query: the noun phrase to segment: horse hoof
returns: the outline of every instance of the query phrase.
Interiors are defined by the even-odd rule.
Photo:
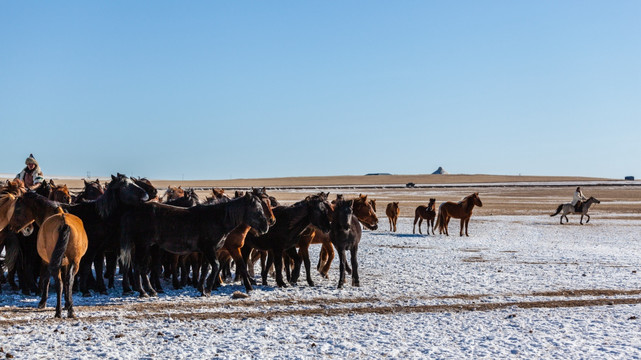
[[[56,318],[62,318],[61,312],[59,312],[57,311],[54,316]]]
[[[38,304],[37,308],[40,309],[44,309],[46,306],[46,302],[42,302]]]
[[[202,291],[204,292],[201,292],[201,297],[210,297],[210,293],[206,292]]]
[[[150,296],[146,293],[142,292],[139,294],[139,298],[147,298]]]
[[[67,316],[67,318],[74,319],[76,319],[77,318],[75,314],[73,312],[69,312]]]
[[[353,279],[352,284],[352,286],[355,287],[360,287],[360,282],[358,281],[354,281]]]
[[[123,291],[122,295],[125,296],[130,296],[134,294],[133,291],[129,290],[125,290],[127,291]]]
[[[308,281],[308,285],[311,287],[314,287],[315,285],[316,284],[312,281]]]
[[[82,297],[91,297],[91,293],[87,292],[85,293],[84,294],[83,292]]]

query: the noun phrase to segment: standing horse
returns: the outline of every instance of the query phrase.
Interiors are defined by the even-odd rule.
[[[327,278],[330,267],[334,257],[334,248],[328,234],[323,233],[312,228],[307,228],[306,233],[311,230],[311,239],[307,241],[310,243],[321,243],[322,245],[319,256],[319,260],[317,265],[317,269],[322,276]],[[353,212],[361,224],[363,226],[370,230],[376,230],[378,227],[378,219],[376,215],[374,205],[376,200],[368,200],[366,195],[360,194],[358,198],[353,199]],[[299,254],[303,254],[303,259],[305,262],[305,255],[309,259],[307,248],[299,243],[300,247]],[[351,269],[347,263],[346,268],[347,273],[351,273]],[[309,273],[308,265],[305,263],[307,272]],[[308,276],[308,282],[310,281]]]
[[[347,261],[346,256],[346,250],[350,250],[350,256],[352,268],[352,286],[360,286],[358,271],[357,255],[358,247],[361,238],[362,232],[361,226],[357,218],[354,214],[353,205],[353,200],[346,201],[344,200],[338,200],[336,203],[331,224],[330,237],[332,243],[336,249],[339,255],[340,265],[340,272],[338,284],[337,288],[342,288],[345,281],[345,273]]]
[[[397,230],[397,221],[400,213],[399,202],[391,202],[393,203],[388,203],[386,209],[386,214],[388,218],[390,227],[390,231],[396,232]]]
[[[202,252],[212,266],[212,271],[202,292],[202,296],[209,296],[214,284],[214,280],[219,271],[216,252],[222,245],[222,241],[234,228],[243,223],[250,226],[260,234],[266,233],[272,222],[265,213],[261,198],[248,192],[244,197],[220,204],[212,205],[199,205],[189,208],[180,208],[153,202],[147,202],[129,210],[121,218],[121,257],[125,270],[133,264],[135,289],[143,297],[156,294],[148,279],[148,260],[153,246],[177,254],[188,254],[198,251]]]
[[[48,295],[50,276],[54,275],[57,292],[57,301],[55,317],[62,318],[62,296],[64,287],[65,305],[68,318],[75,318],[73,307],[72,288],[74,278],[78,271],[81,259],[87,250],[88,242],[87,236],[81,219],[74,215],[65,213],[59,205],[33,192],[28,192],[16,201],[15,210],[10,223],[11,228],[21,231],[34,222],[40,227],[38,234],[37,250],[45,265],[41,267],[41,289],[42,295],[38,307],[44,309]]]
[[[435,235],[434,230],[433,231],[435,216],[436,218],[435,203],[436,199],[430,198],[427,206],[421,205],[416,208],[415,212],[415,216],[413,230],[413,235],[415,232],[415,227],[418,220],[418,224],[419,234],[422,234],[421,229],[421,225],[424,218],[426,220],[427,230],[427,236],[432,228],[432,234]]]
[[[586,223],[589,223],[591,217],[587,213],[591,205],[595,203],[600,204],[599,200],[591,196],[588,200],[583,203],[578,211],[576,211],[575,206],[570,203],[567,203],[559,205],[555,213],[549,216],[553,217],[561,212],[562,212],[560,220],[560,224],[564,224],[562,221],[565,216],[566,223],[570,221],[567,217],[567,214],[580,214],[581,216],[580,220],[580,224],[583,225],[582,221],[584,216],[588,217]]]
[[[49,182],[51,189],[48,199],[54,201],[61,203],[68,204],[72,203],[72,197],[66,184],[62,185],[56,185],[52,178]]]
[[[87,181],[83,179],[84,185],[83,189],[73,200],[74,203],[78,203],[86,201],[96,200],[104,193],[104,189],[100,183],[98,178],[94,181],[87,182]]]
[[[439,233],[441,234],[445,233],[449,237],[448,229],[448,225],[451,218],[457,218],[461,219],[460,232],[460,236],[463,236],[463,229],[465,226],[465,235],[468,236],[468,225],[475,205],[481,207],[482,207],[482,203],[478,195],[478,191],[466,197],[457,203],[449,202],[442,203],[439,207],[438,217],[435,226],[439,228]]]
[[[161,198],[161,201],[164,197],[165,201],[170,201],[184,196],[185,195],[184,191],[181,187],[181,186],[176,187],[168,186],[168,187],[165,193]]]
[[[119,231],[121,214],[130,207],[141,203],[149,199],[149,195],[130,178],[122,174],[118,174],[112,177],[102,196],[95,200],[82,202],[62,207],[71,214],[78,216],[83,221],[89,242],[87,251],[80,264],[80,273],[79,288],[85,297],[91,296],[86,281],[91,277],[92,263],[95,267],[97,284],[96,290],[103,294],[107,294],[103,276],[104,254],[119,254]],[[111,263],[107,262],[107,272],[109,280],[109,287],[114,287],[115,260]],[[123,275],[123,289],[128,288],[128,277]]]
[[[273,212],[276,218],[276,224],[265,234],[259,237],[249,233],[245,240],[245,245],[242,250],[243,259],[247,264],[252,249],[265,250],[269,251],[267,262],[261,273],[263,285],[267,285],[267,277],[270,266],[275,265],[276,284],[280,287],[287,287],[282,277],[283,263],[283,252],[286,251],[288,256],[295,261],[290,282],[294,284],[299,276],[301,263],[301,258],[297,253],[295,247],[299,240],[299,236],[309,225],[313,225],[325,232],[329,232],[330,226],[329,214],[332,208],[327,200],[327,194],[321,193],[317,195],[308,196],[303,200],[289,206],[279,206],[274,208]]]

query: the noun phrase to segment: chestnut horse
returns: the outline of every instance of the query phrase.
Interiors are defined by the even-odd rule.
[[[168,186],[168,187],[165,193],[161,198],[161,201],[164,197],[166,201],[170,201],[185,196],[184,190],[180,186],[176,187]]]
[[[390,231],[396,232],[397,230],[397,220],[400,213],[399,202],[391,202],[393,203],[388,203],[386,209],[386,214],[388,218],[390,227]]]
[[[415,212],[415,216],[413,230],[413,235],[415,232],[415,227],[418,220],[418,224],[419,234],[422,234],[421,229],[422,220],[426,219],[427,231],[428,236],[431,228],[432,228],[432,234],[435,235],[434,230],[433,231],[435,216],[436,218],[435,203],[436,199],[430,198],[427,206],[421,205],[416,208]]]
[[[41,266],[41,299],[38,305],[39,308],[44,308],[48,297],[49,284],[51,275],[54,275],[57,292],[57,300],[55,317],[62,318],[62,296],[64,287],[65,305],[68,318],[75,318],[72,295],[73,280],[78,271],[81,259],[88,247],[88,239],[81,219],[74,215],[65,213],[58,203],[49,200],[33,192],[27,192],[16,201],[14,213],[10,222],[10,227],[18,231],[23,231],[35,222],[39,227],[37,242],[37,250],[45,266]]]
[[[26,190],[22,181],[18,179],[11,181],[7,181],[5,185],[0,188],[0,231],[2,231],[8,224],[13,214],[15,208],[15,204],[17,197],[23,194]]]
[[[465,235],[468,236],[468,224],[473,211],[474,205],[482,207],[482,203],[477,192],[466,197],[457,203],[449,202],[442,203],[439,207],[438,218],[435,227],[438,227],[440,235],[444,233],[449,237],[448,229],[448,225],[451,218],[457,218],[461,219],[460,232],[460,236],[463,236],[463,229],[465,226]]]
[[[52,179],[50,179],[49,183],[51,190],[48,196],[49,200],[55,201],[60,203],[69,204],[72,202],[72,197],[66,184],[62,185],[56,185]]]

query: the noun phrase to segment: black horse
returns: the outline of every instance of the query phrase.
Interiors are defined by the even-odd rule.
[[[303,200],[289,206],[279,206],[274,208],[273,212],[276,218],[276,223],[266,234],[259,236],[249,233],[245,239],[245,244],[242,250],[243,258],[246,264],[249,264],[248,258],[253,248],[260,250],[268,250],[269,254],[266,266],[262,270],[262,284],[267,286],[267,275],[272,262],[275,266],[276,283],[280,287],[286,286],[282,276],[283,260],[283,252],[286,251],[288,256],[295,261],[290,282],[295,284],[300,273],[301,258],[297,253],[295,247],[298,241],[298,237],[308,225],[313,225],[324,232],[328,232],[330,228],[329,215],[331,211],[331,207],[327,199],[328,194],[320,193],[319,195],[309,196]]]
[[[212,271],[202,292],[202,296],[209,296],[219,270],[216,252],[222,245],[222,240],[238,225],[245,223],[261,234],[266,232],[273,221],[266,216],[270,209],[259,196],[247,193],[244,197],[220,204],[210,205],[199,205],[189,208],[181,208],[153,202],[145,203],[129,210],[121,218],[121,257],[125,271],[132,265],[134,270],[134,288],[143,297],[156,294],[148,278],[148,260],[153,246],[177,254],[189,254],[196,251],[201,251],[212,266]]]
[[[105,252],[117,254],[119,250],[119,244],[118,240],[120,215],[130,206],[136,205],[149,199],[149,195],[124,174],[117,174],[108,185],[103,195],[96,200],[62,206],[66,211],[79,217],[83,222],[88,238],[88,248],[80,263],[79,276],[79,287],[84,296],[91,296],[86,281],[91,275],[91,265],[95,266],[97,286],[98,291],[103,294],[107,294],[103,277],[103,260]],[[123,288],[126,283],[126,276],[123,276]]]
[[[331,226],[330,238],[339,255],[340,265],[340,275],[338,284],[338,288],[342,287],[345,281],[345,275],[347,262],[346,257],[346,250],[350,250],[351,254],[352,276],[352,286],[360,286],[359,280],[357,258],[358,245],[361,239],[362,229],[357,217],[353,214],[353,200],[346,201],[344,200],[338,200],[335,205]]]

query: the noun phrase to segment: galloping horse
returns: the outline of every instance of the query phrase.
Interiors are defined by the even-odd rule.
[[[590,222],[590,217],[587,213],[591,205],[595,203],[599,204],[600,202],[599,200],[591,196],[586,202],[581,205],[580,211],[575,211],[575,206],[570,203],[567,203],[559,205],[555,213],[551,215],[552,217],[558,214],[562,211],[560,220],[560,224],[563,224],[562,220],[565,216],[566,223],[570,221],[567,217],[567,214],[580,214],[581,216],[580,220],[580,224],[583,225],[583,216],[587,217],[586,223]]]
[[[88,239],[81,219],[72,214],[65,213],[57,202],[53,202],[33,192],[27,192],[16,201],[14,213],[9,225],[16,230],[21,231],[30,226],[34,221],[40,227],[37,242],[37,250],[45,265],[41,267],[41,289],[42,295],[38,307],[44,309],[48,295],[50,276],[54,275],[57,291],[57,300],[55,317],[62,318],[62,308],[61,304],[64,286],[65,306],[68,318],[75,318],[72,295],[73,280],[79,269],[80,261],[88,246]]]
[[[390,231],[396,232],[397,230],[397,220],[400,213],[399,204],[399,202],[391,202],[393,203],[388,203],[386,209],[386,214],[388,218],[390,227]]]
[[[430,198],[427,206],[421,205],[416,208],[415,212],[415,216],[413,230],[413,235],[415,232],[415,227],[418,220],[418,224],[419,234],[422,234],[421,229],[421,225],[424,218],[426,220],[427,230],[427,235],[429,235],[430,228],[432,228],[432,234],[435,235],[433,228],[434,226],[434,220],[436,216],[435,205],[436,199]]]
[[[441,234],[445,233],[449,237],[448,229],[448,225],[451,218],[457,218],[461,219],[460,232],[460,236],[463,236],[463,229],[465,226],[465,235],[468,236],[468,225],[474,206],[482,207],[482,203],[477,192],[466,197],[457,203],[449,202],[442,203],[439,207],[438,217],[435,226],[439,228],[439,233]]]

